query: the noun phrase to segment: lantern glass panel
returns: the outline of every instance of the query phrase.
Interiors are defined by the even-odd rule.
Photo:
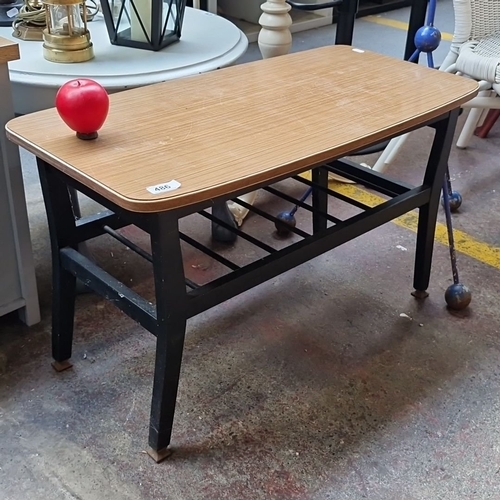
[[[54,5],[50,4],[48,7],[49,21],[48,26],[48,30],[51,35],[80,36],[85,34],[86,30],[80,11],[80,4],[64,5]]]
[[[158,50],[179,39],[186,4],[186,0],[102,0],[102,8],[110,37],[111,43],[153,50]]]

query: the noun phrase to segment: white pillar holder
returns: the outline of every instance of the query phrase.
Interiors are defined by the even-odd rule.
[[[258,43],[261,54],[264,59],[287,54],[291,50],[292,38],[290,28],[292,21],[291,17],[289,13],[291,6],[287,4],[285,0],[268,0],[260,6],[263,13],[260,17],[259,22],[261,28],[258,38]]]

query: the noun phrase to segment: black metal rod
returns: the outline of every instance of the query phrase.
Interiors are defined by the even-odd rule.
[[[342,159],[327,163],[324,167],[331,172],[342,176],[365,186],[373,189],[383,194],[393,197],[406,192],[416,187],[396,180],[391,179],[386,176],[365,167],[359,167],[356,163],[346,159]]]
[[[104,225],[103,228],[105,232],[137,254],[142,257],[149,262],[152,263],[153,261],[152,255],[147,252],[141,248],[133,242],[108,226]]]
[[[369,210],[371,207],[356,200],[350,198],[340,193],[338,193],[328,188],[325,189],[321,186],[317,186],[319,190],[323,190],[331,196],[363,210]],[[313,182],[303,178],[299,176],[294,176],[293,179],[294,179],[307,185],[307,186],[316,187],[316,186]]]
[[[100,236],[104,233],[103,226],[105,225],[115,230],[130,225],[130,222],[121,218],[111,210],[106,210],[101,212],[80,218],[81,219],[76,220],[76,234],[78,243]]]
[[[429,188],[419,186],[411,191],[381,204],[353,217],[322,232],[295,243],[276,253],[264,257],[230,274],[221,277],[201,287],[188,295],[193,298],[188,304],[189,318],[196,315],[282,273],[318,256],[386,223],[399,216],[426,203]]]
[[[268,186],[261,189],[268,192],[299,207],[306,209],[304,210],[312,211],[312,207],[308,204],[303,201],[285,193],[270,186]]]
[[[263,188],[266,191],[276,196],[295,204],[300,207],[311,212],[315,211],[312,206],[308,204],[302,202],[276,189],[271,187]],[[318,212],[324,217],[325,217],[330,221],[336,224],[344,221],[324,212]]]
[[[153,260],[152,255],[147,252],[127,238],[122,235],[108,226],[104,226],[103,228],[106,233],[111,236],[137,254],[152,264]],[[189,288],[194,289],[199,288],[200,285],[186,278],[185,281],[186,284]]]
[[[185,282],[186,286],[192,289],[196,289],[200,287],[201,285],[198,284],[187,278],[185,278]]]
[[[203,253],[216,260],[233,271],[241,268],[239,266],[213,251],[192,238],[181,232],[179,232],[180,237],[183,241],[192,246]]]
[[[122,283],[77,251],[71,248],[62,248],[60,252],[61,263],[65,269],[78,278],[89,288],[106,299],[114,303],[117,307],[156,336],[157,328],[155,306]]]
[[[299,202],[303,203],[311,194],[313,190],[313,188],[308,188],[301,197],[298,201]],[[295,205],[293,208],[289,213],[293,216],[297,211],[299,207],[298,203],[295,203]]]
[[[443,183],[443,202],[445,214],[448,238],[450,258],[452,271],[453,281],[455,285],[459,284],[459,277],[457,263],[455,246],[452,220],[450,204],[450,193],[448,185],[449,181],[449,172],[447,168],[446,177]]]
[[[262,210],[239,199],[235,198],[233,201],[238,204],[264,218],[272,222],[277,223],[282,222],[278,218],[271,215]],[[291,232],[292,232],[304,238],[310,237],[310,234],[306,232],[295,227],[290,226],[286,228]]]
[[[236,234],[240,237],[271,254],[277,252],[277,250],[244,232],[231,226],[220,219],[205,211],[200,211],[199,214],[208,219],[215,222],[221,226]]]

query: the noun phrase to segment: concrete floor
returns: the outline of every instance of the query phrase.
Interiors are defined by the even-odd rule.
[[[31,156],[23,155],[29,209],[43,317],[42,323],[28,330],[12,315],[0,320],[0,500],[37,500],[290,499],[375,500],[500,499],[500,370],[498,360],[500,344],[499,269],[459,253],[461,277],[473,290],[473,303],[465,314],[453,314],[445,309],[443,294],[451,279],[447,248],[437,243],[429,298],[421,305],[410,296],[414,253],[414,232],[391,223],[189,321],[173,439],[175,454],[159,466],[144,454],[147,437],[154,355],[154,338],[103,300],[90,294],[78,297],[73,369],[57,375],[50,366],[50,256],[45,216]],[[453,149],[451,163],[455,187],[466,199],[460,213],[454,216],[455,226],[500,253],[498,149],[500,125],[484,140],[475,138],[466,152]],[[93,256],[146,297],[153,293],[149,266],[105,237],[92,243]],[[428,130],[414,133],[389,173],[410,182],[420,179]],[[186,250],[186,274],[202,282],[218,270],[193,251]],[[296,35],[294,50],[332,43],[331,27]],[[381,52],[398,47],[388,41],[402,39],[399,31],[370,25],[367,30],[377,30]],[[209,240],[209,230],[194,217],[183,222],[187,230]],[[274,238],[270,227],[250,217],[245,228]],[[240,241],[225,251],[236,260],[248,251]],[[131,228],[128,233],[145,245],[145,237]],[[286,188],[295,195],[302,191],[288,182]],[[275,204],[271,210],[288,209],[288,204]],[[254,46],[245,57],[257,57]],[[395,19],[404,12],[387,14]],[[271,204],[263,195],[260,204]]]

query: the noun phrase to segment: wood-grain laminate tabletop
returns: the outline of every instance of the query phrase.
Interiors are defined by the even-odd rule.
[[[7,124],[7,134],[10,139],[119,206],[135,212],[159,212],[202,202],[301,172],[324,161],[345,156],[374,142],[415,127],[458,107],[476,95],[479,87],[474,81],[382,55],[345,46],[329,46],[227,68],[204,74],[148,86],[111,95],[109,116],[95,141],[81,141],[62,121],[54,108],[16,118]]]

